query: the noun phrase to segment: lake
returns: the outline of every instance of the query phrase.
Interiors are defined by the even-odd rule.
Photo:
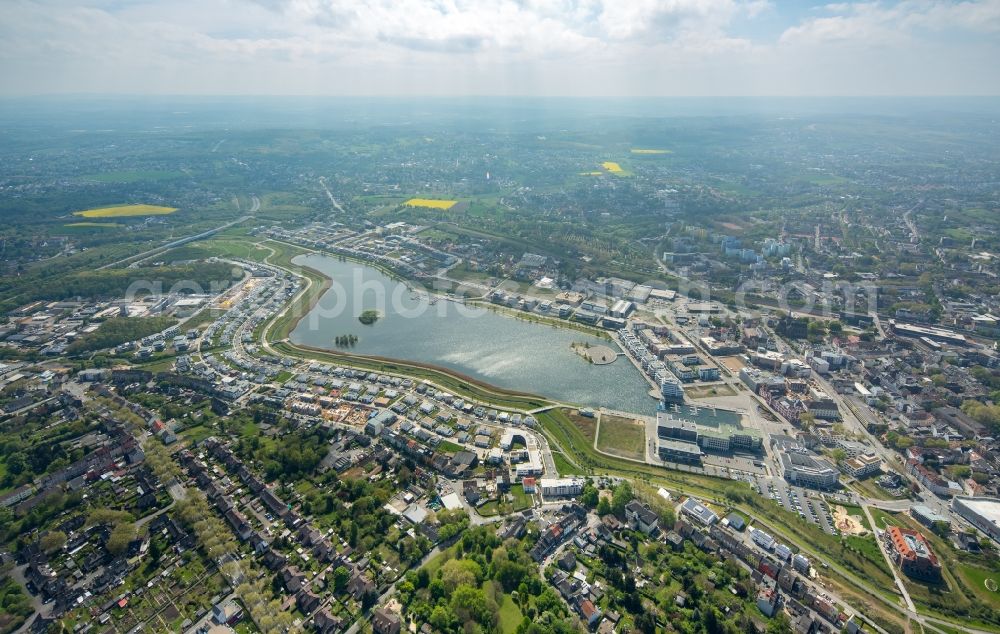
[[[295,257],[294,264],[311,267],[330,277],[333,283],[312,310],[297,325],[289,337],[293,343],[443,366],[499,387],[536,394],[567,403],[652,415],[658,402],[647,394],[651,386],[624,356],[607,365],[593,365],[572,350],[572,343],[609,344],[606,340],[574,330],[529,322],[487,309],[471,307],[443,299],[433,300],[423,291],[414,292],[404,284],[371,267],[322,255],[307,255]],[[371,326],[362,325],[357,318],[365,310],[377,310],[381,317]],[[356,334],[358,342],[349,348],[338,348],[333,341],[337,336]]]

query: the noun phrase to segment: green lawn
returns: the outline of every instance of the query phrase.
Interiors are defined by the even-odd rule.
[[[455,443],[448,441],[443,441],[438,445],[437,449],[444,452],[453,453],[459,452],[464,450],[464,447]]]
[[[213,434],[214,430],[204,425],[196,425],[183,429],[179,434],[180,436],[189,440],[193,444],[199,443]]]
[[[853,482],[850,486],[861,494],[874,499],[890,500],[901,499],[900,497],[894,496],[881,487],[875,482],[875,478],[871,477],[860,481]]]
[[[876,529],[883,530],[891,525],[899,525],[900,523],[896,516],[896,514],[876,508],[870,507],[870,511],[874,520],[877,524]]]
[[[634,420],[612,415],[602,415],[599,428],[597,443],[598,448],[603,451],[624,457],[640,460],[643,458],[646,439],[645,434],[645,425]]]
[[[498,615],[500,622],[500,627],[502,634],[513,634],[521,623],[523,619],[522,613],[509,594],[503,594]]]
[[[870,562],[881,562],[880,568],[888,574],[892,574],[888,569],[878,545],[875,540],[874,536],[870,535],[865,537],[853,536],[849,536],[844,538],[849,546],[861,552]]]
[[[573,466],[565,457],[561,452],[553,452],[553,459],[557,472],[561,476],[580,474],[581,470]]]
[[[1000,571],[996,570],[991,570],[977,566],[966,564],[960,564],[959,569],[962,575],[969,583],[973,587],[969,588],[983,599],[991,599],[990,603],[994,605],[1000,604],[1000,591],[992,591],[987,588],[985,584],[987,580],[992,580],[1000,586]]]
[[[525,493],[521,484],[516,484],[511,487],[510,494],[513,499],[514,512],[530,508],[533,504],[533,496]]]

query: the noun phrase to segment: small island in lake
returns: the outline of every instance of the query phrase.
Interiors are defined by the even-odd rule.
[[[585,342],[583,343],[573,342],[570,347],[579,355],[591,363],[599,365],[606,365],[615,361],[618,355],[614,350],[607,346],[601,345],[592,345]]]
[[[353,346],[357,343],[358,339],[357,335],[350,334],[348,335],[339,335],[333,339],[336,346],[341,347]]]
[[[378,320],[380,316],[377,310],[366,310],[361,313],[358,319],[362,324],[367,325],[372,325]]]

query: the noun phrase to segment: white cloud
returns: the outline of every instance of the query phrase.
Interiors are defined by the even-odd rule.
[[[927,32],[965,31],[991,33],[1000,31],[1000,0],[972,0],[958,3],[941,0],[905,0],[898,3],[866,2],[830,4],[823,7],[826,11],[837,15],[811,19],[785,30],[780,39],[780,43],[797,43],[816,44],[828,41],[856,41],[879,45],[888,41],[903,42],[913,37],[925,36]]]
[[[753,35],[757,20],[782,21],[783,4],[762,0],[138,0],[124,4],[117,0],[8,0],[0,26],[0,93],[81,92],[407,94],[788,94],[890,92],[999,92],[998,72],[990,62],[1000,56],[1000,44],[990,35],[1000,30],[1000,0],[865,2],[818,5],[810,18],[796,24],[786,18],[779,35]],[[961,63],[964,73],[956,77],[947,67]]]

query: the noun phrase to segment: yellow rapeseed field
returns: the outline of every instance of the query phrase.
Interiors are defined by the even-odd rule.
[[[404,203],[406,206],[417,207],[422,207],[445,210],[449,209],[459,202],[454,200],[428,199],[415,198],[409,200]]]
[[[607,161],[602,163],[602,167],[609,172],[614,173],[620,173],[624,171],[619,164],[616,162]]]
[[[672,152],[670,150],[660,149],[647,149],[633,148],[630,153],[641,155],[655,155],[668,154]]]
[[[178,208],[141,204],[133,205],[122,205],[90,209],[82,211],[74,212],[73,215],[89,218],[109,218],[135,216],[158,215],[167,215],[175,212]]]
[[[77,222],[73,223],[68,223],[63,226],[70,227],[121,227],[122,225],[118,223],[110,223],[88,222]]]

